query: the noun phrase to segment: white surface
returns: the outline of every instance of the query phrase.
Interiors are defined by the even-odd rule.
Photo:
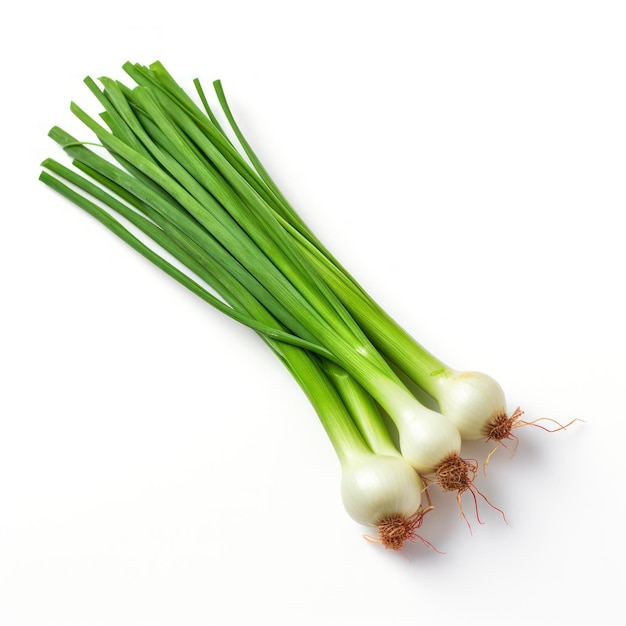
[[[626,9],[622,2],[277,2],[111,2],[95,6],[61,0],[43,5],[11,4],[3,20],[2,281],[3,286],[0,433],[0,623],[4,626],[169,626],[273,624],[620,624],[625,555],[623,470],[625,350],[624,253],[626,98],[624,83]],[[36,181],[43,157],[62,155],[45,135],[53,123],[79,129],[67,108],[71,98],[88,107],[94,102],[81,81],[86,74],[121,77],[125,59],[147,63],[160,58],[181,81],[222,79],[237,115],[269,169],[311,225],[389,311],[451,366],[487,370],[505,386],[512,409],[521,404],[529,416],[588,422],[556,434],[524,428],[515,457],[498,452],[479,487],[507,514],[509,526],[481,502],[484,523],[469,533],[450,498],[435,495],[439,509],[421,530],[445,555],[418,544],[397,555],[365,542],[340,505],[338,463],[305,397],[256,337],[208,309],[71,205]]]

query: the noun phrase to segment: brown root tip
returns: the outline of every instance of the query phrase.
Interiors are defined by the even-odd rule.
[[[387,549],[399,551],[404,545],[408,541],[414,542],[417,538],[416,529],[421,526],[423,519],[423,515],[415,515],[409,518],[403,516],[399,514],[389,516],[381,521],[378,526],[379,536],[380,543]]]
[[[379,536],[375,538],[368,535],[363,535],[366,540],[373,543],[382,544],[385,548],[397,551],[401,550],[407,541],[414,542],[419,539],[424,545],[432,549],[439,554],[445,554],[437,549],[428,541],[416,533],[416,530],[422,526],[425,515],[434,509],[430,503],[430,499],[428,496],[429,506],[425,508],[420,507],[416,513],[408,518],[400,514],[387,516],[378,524]]]
[[[505,439],[513,439],[512,431],[520,421],[523,412],[519,407],[509,416],[505,413],[498,414],[487,424],[486,433],[487,440],[490,440],[499,442]]]
[[[448,457],[439,467],[436,472],[437,482],[443,491],[456,491],[459,495],[471,488],[478,469],[478,464],[475,460],[463,459],[456,454]]]

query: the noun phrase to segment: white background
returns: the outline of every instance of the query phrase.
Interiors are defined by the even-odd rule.
[[[626,435],[624,298],[626,178],[626,9],[623,2],[588,1],[460,2],[341,1],[108,2],[95,5],[61,0],[51,3],[12,3],[2,10],[2,285],[0,431],[0,623],[4,626],[171,626],[273,624],[618,624],[624,587],[624,469],[622,441]],[[511,409],[521,404],[528,418],[586,419],[559,434],[523,428],[515,456],[500,450],[479,486],[507,516],[509,525],[483,503],[471,536],[450,498],[434,493],[438,509],[422,527],[423,535],[446,555],[417,544],[398,554],[367,543],[340,503],[338,462],[303,393],[255,335],[214,312],[118,241],[93,220],[36,181],[43,157],[64,157],[46,134],[53,124],[80,130],[68,107],[70,100],[93,106],[83,76],[125,78],[120,66],[127,60],[149,63],[159,58],[182,83],[222,79],[237,117],[278,183],[316,232],[396,318],[453,368],[486,370],[504,385]],[[484,456],[490,448],[476,445],[467,452]]]

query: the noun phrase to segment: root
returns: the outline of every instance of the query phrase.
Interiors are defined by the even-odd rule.
[[[512,431],[516,429],[527,426],[534,426],[551,433],[566,429],[577,421],[584,421],[579,419],[575,419],[564,425],[550,418],[541,418],[531,421],[522,420],[521,418],[524,413],[519,407],[509,416],[505,413],[496,415],[487,426],[485,434],[487,441],[495,441],[496,445],[489,453],[483,466],[483,472],[486,476],[486,469],[492,456],[500,446],[507,448],[503,442],[508,439],[515,441],[514,453],[519,441],[518,437]],[[537,423],[542,421],[551,422],[558,427],[551,429]]]
[[[461,496],[464,492],[469,491],[472,495],[476,517],[479,524],[483,523],[480,517],[478,503],[478,495],[492,508],[500,513],[506,524],[506,518],[503,511],[492,504],[488,499],[474,484],[479,465],[475,459],[463,459],[456,454],[449,457],[439,467],[436,472],[437,482],[443,491],[456,491],[459,510],[471,533],[472,531],[470,523],[463,509]]]
[[[434,508],[430,503],[426,509],[421,508],[412,516],[408,518],[400,514],[388,516],[379,522],[378,527],[379,537],[372,537],[364,534],[364,538],[369,542],[381,544],[387,549],[397,551],[401,550],[407,541],[415,543],[418,539],[425,545],[439,553],[443,554],[424,538],[417,534],[417,529],[421,527],[425,515]]]
[[[450,456],[440,465],[436,471],[436,481],[443,491],[456,491],[460,495],[469,489],[472,485],[478,469],[478,462],[473,459],[463,459],[456,454]]]
[[[400,550],[404,545],[406,541],[410,541],[416,539],[416,529],[422,524],[422,517],[415,517],[407,519],[400,515],[395,515],[386,518],[381,521],[378,526],[379,535],[382,545],[387,549]]]
[[[520,425],[521,419],[524,412],[518,407],[511,415],[510,417],[505,413],[497,414],[489,423],[486,428],[487,432],[486,433],[487,440],[495,441],[499,442],[505,439],[513,439],[512,430]]]

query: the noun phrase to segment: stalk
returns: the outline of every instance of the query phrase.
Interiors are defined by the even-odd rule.
[[[329,361],[323,360],[324,371],[333,384],[352,417],[363,438],[374,452],[391,456],[399,455],[398,451],[382,418],[380,411],[371,396],[344,370]]]

